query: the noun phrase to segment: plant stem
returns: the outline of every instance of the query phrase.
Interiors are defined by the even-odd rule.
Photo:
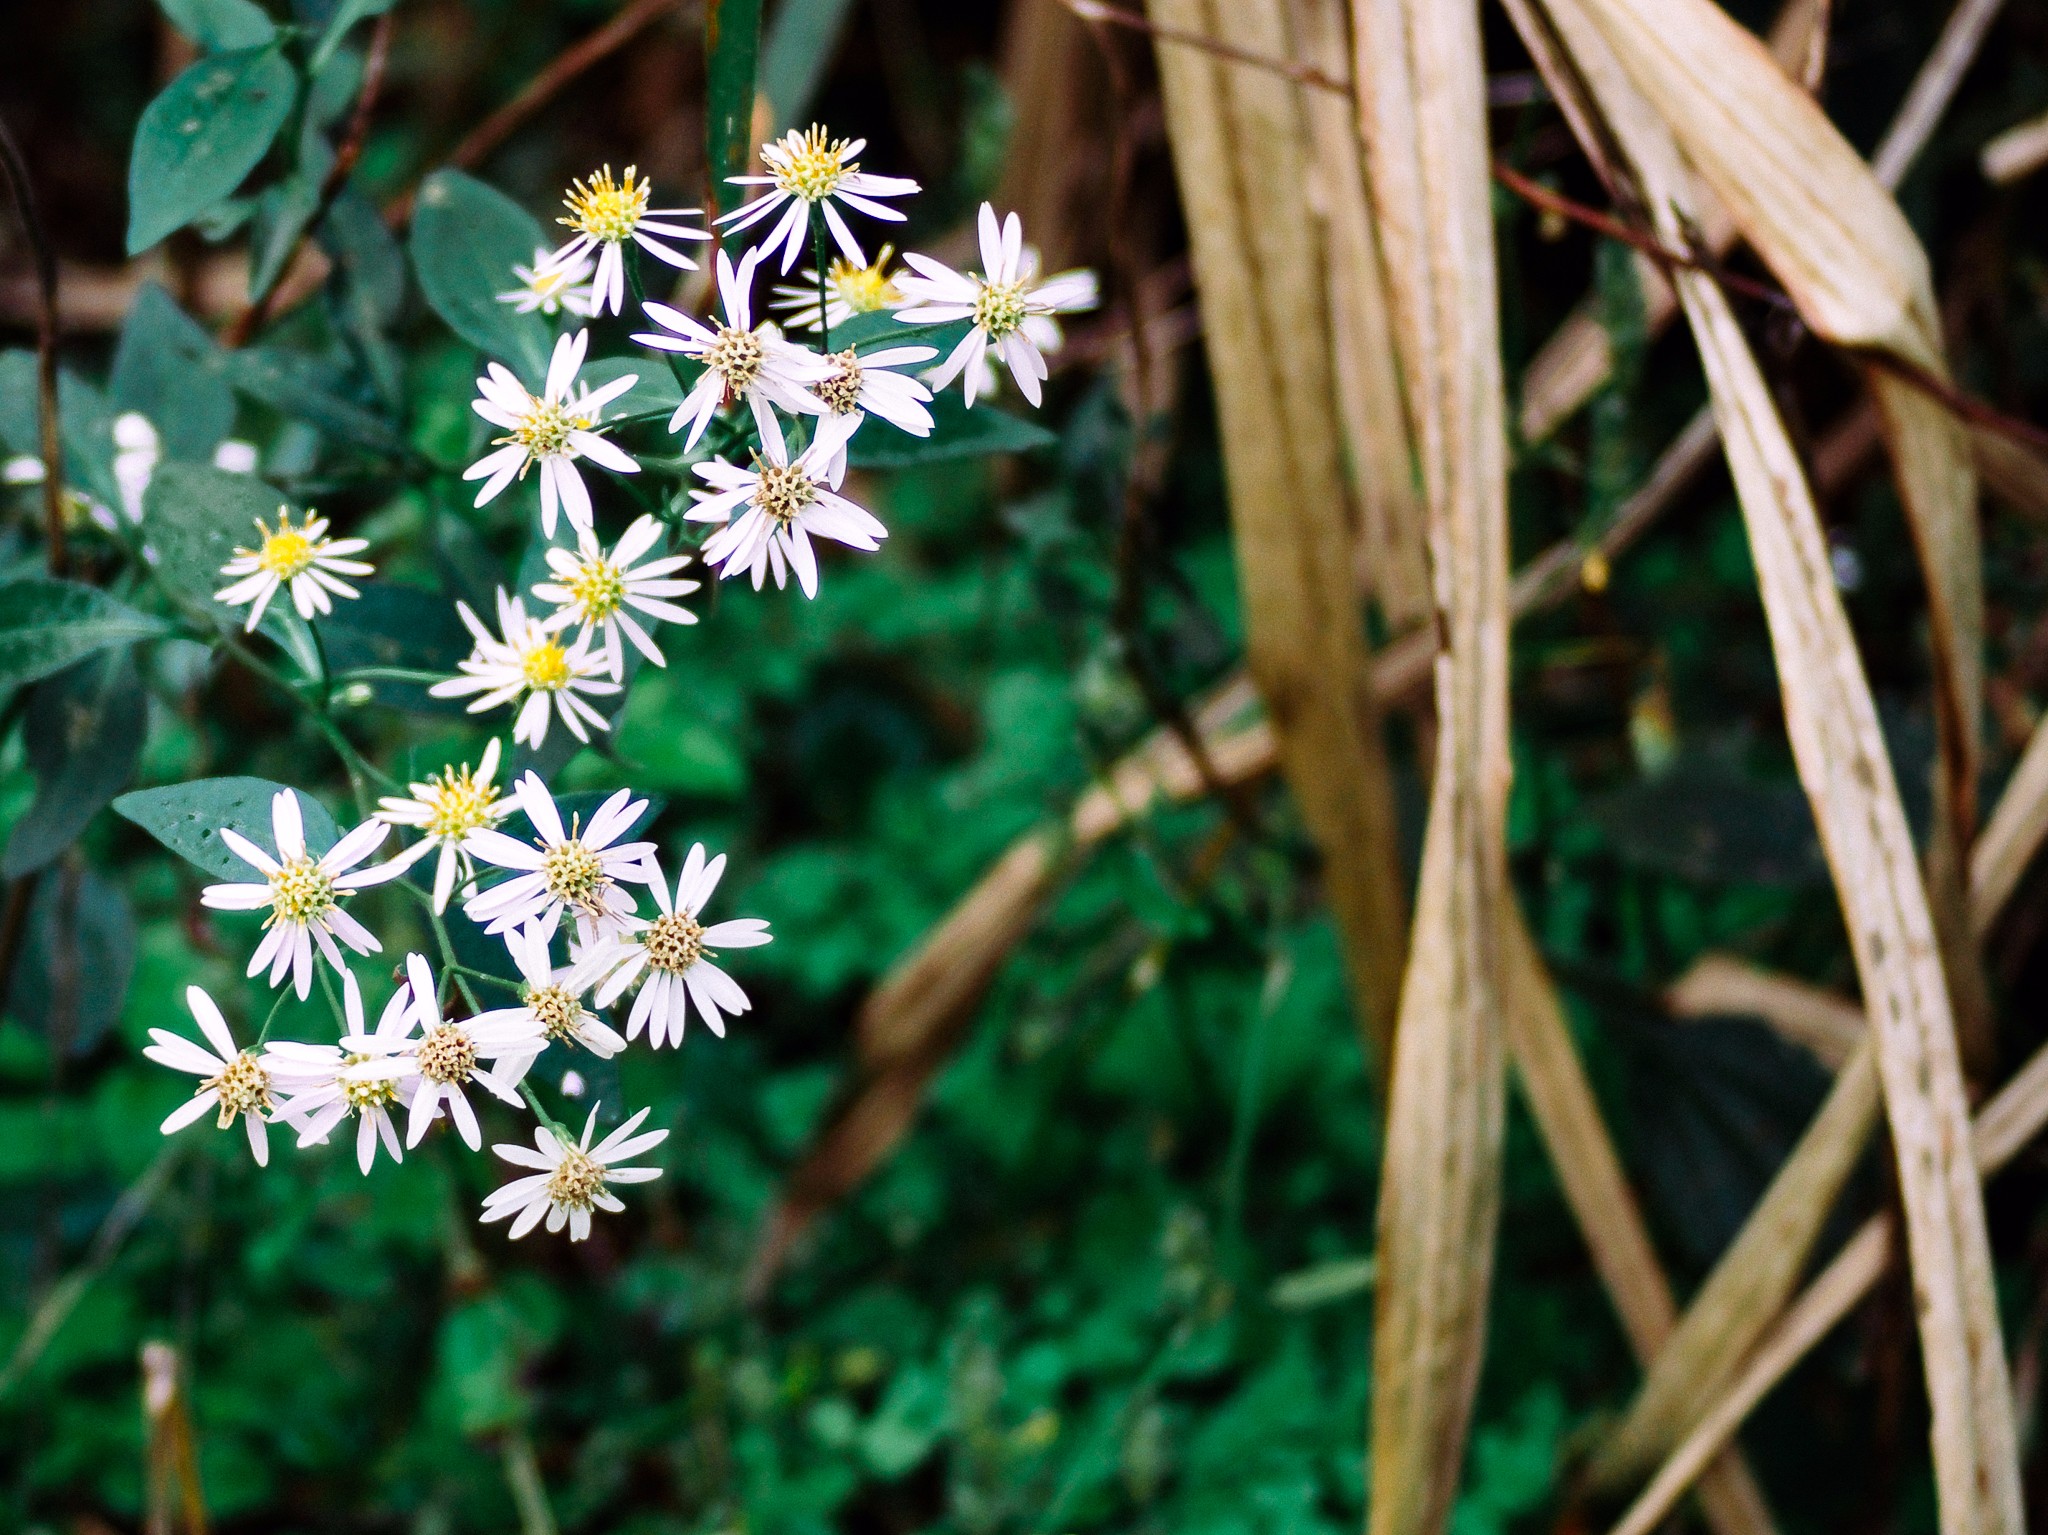
[[[644,311],[646,296],[639,247],[629,241],[622,243],[622,254],[628,289],[635,307]],[[659,349],[680,389],[687,395],[693,383],[685,374],[680,354]]]
[[[282,1007],[288,992],[281,987],[255,1041],[255,1047],[259,1048],[266,1044],[271,1032],[275,1019]]]
[[[828,266],[826,253],[825,228],[820,204],[814,203],[809,210],[819,305],[818,329],[820,336],[820,350],[828,355],[831,351],[829,309]]]

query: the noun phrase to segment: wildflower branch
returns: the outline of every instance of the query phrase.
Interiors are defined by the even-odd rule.
[[[333,161],[319,187],[313,213],[297,237],[287,258],[278,264],[269,282],[229,323],[220,336],[221,346],[231,350],[244,346],[270,319],[284,282],[316,228],[325,219],[361,157],[376,101],[382,88],[395,16],[389,9],[375,22],[366,56],[362,81],[347,125]]]

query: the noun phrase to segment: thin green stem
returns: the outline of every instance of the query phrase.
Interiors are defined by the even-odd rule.
[[[385,681],[430,684],[448,680],[449,673],[399,667],[383,667],[373,666],[353,669],[335,675],[332,680],[344,686],[353,682]]]
[[[814,202],[809,210],[819,305],[818,330],[821,338],[820,351],[831,353],[829,310],[828,266],[825,237],[826,232],[820,204]]]
[[[524,994],[523,984],[503,976],[450,961],[444,961],[444,970],[454,977],[466,977],[492,984],[517,994]]]
[[[644,310],[646,295],[639,248],[629,240],[622,245],[624,269],[629,291],[636,309]],[[686,376],[679,353],[662,350],[662,354],[678,386],[687,395],[694,382]]]
[[[252,1048],[259,1049],[265,1045],[271,1033],[275,1018],[281,1010],[288,993],[285,989],[280,988]]]
[[[575,1138],[562,1123],[549,1114],[528,1081],[522,1079],[519,1085],[521,1093],[539,1120],[565,1143],[575,1145]]]
[[[340,998],[337,994],[328,967],[321,966],[316,959],[315,965],[319,978],[322,991],[335,1017],[340,1035],[345,1037],[349,1031],[348,1020]]]

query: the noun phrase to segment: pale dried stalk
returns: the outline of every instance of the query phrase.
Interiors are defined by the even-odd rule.
[[[1250,667],[1275,726],[1282,767],[1324,860],[1322,873],[1362,1020],[1383,1063],[1397,999],[1406,918],[1391,777],[1368,674],[1369,661],[1353,584],[1324,296],[1325,262],[1306,203],[1308,135],[1298,88],[1270,71],[1238,67],[1195,47],[1161,40],[1157,48],[1169,133],[1186,218],[1223,443]],[[1284,0],[1154,0],[1149,13],[1160,25],[1268,57],[1294,56]]]
[[[2048,831],[2048,719],[2035,728],[2008,784],[1972,851],[1970,890],[1972,925],[1980,936],[1987,932],[2017,886]]]
[[[1663,995],[1667,1008],[1678,1017],[1751,1016],[1760,1018],[1781,1037],[1807,1051],[1831,1071],[1839,1070],[1868,1038],[1864,1014],[1858,1006],[1828,990],[1762,968],[1729,954],[1710,952],[1701,956]]]
[[[1516,905],[1510,901],[1505,932],[1510,988],[1506,1038],[1523,1096],[1635,1356],[1646,1365],[1663,1350],[1678,1321],[1674,1300],[1584,1071],[1550,979]],[[1719,1535],[1770,1531],[1774,1527],[1761,1492],[1736,1448],[1722,1455],[1702,1476],[1699,1491],[1710,1527]]]
[[[1505,407],[1500,365],[1483,66],[1476,0],[1359,0],[1352,12],[1361,134],[1367,146],[1370,194],[1385,261],[1396,342],[1427,506],[1436,624],[1436,752],[1416,911],[1396,1039],[1379,1208],[1368,1528],[1372,1535],[1431,1535],[1445,1526],[1455,1496],[1481,1359],[1498,1208],[1503,1099],[1504,933],[1507,901],[1504,820],[1508,782]]]
[[[1931,134],[1981,46],[1984,37],[2005,0],[1960,0],[1870,160],[1872,172],[1883,186],[1895,191]]]
[[[1673,278],[1698,343],[1754,555],[1785,699],[1788,734],[1833,873],[1875,1034],[1916,1280],[1943,1528],[1951,1534],[2022,1529],[2010,1390],[1998,1326],[1982,1200],[1964,1154],[1967,1112],[1954,1027],[1931,916],[1868,687],[1829,569],[1826,546],[1797,458],[1723,293],[1702,273],[1680,270]],[[1609,126],[1625,142],[1661,239],[1681,240],[1692,200],[1686,163],[1699,170],[1822,333],[1938,361],[1924,259],[1895,207],[1804,95],[1791,86],[1755,41],[1706,0],[1545,0]],[[1908,498],[1955,471],[1940,428],[1889,402]],[[1967,521],[1952,502],[1930,495],[1918,514]],[[1954,572],[1922,546],[1935,582]]]
[[[1983,146],[1979,159],[1980,169],[1986,178],[1997,184],[2009,184],[2030,175],[2048,161],[2048,113],[2002,131]]]
[[[1895,1228],[1889,1213],[1872,1217],[1783,1314],[1734,1379],[1701,1409],[1696,1426],[1672,1453],[1611,1535],[1647,1535],[1668,1516],[1689,1485],[1732,1439],[1744,1419],[1805,1355],[1874,1288],[1894,1261]],[[2048,1047],[2043,1047],[1983,1108],[1972,1127],[1973,1158],[1979,1178],[1988,1178],[2004,1168],[2048,1123]]]
[[[1427,620],[1430,608],[1426,521],[1395,358],[1381,254],[1365,190],[1362,153],[1348,96],[1312,89],[1302,94],[1314,146],[1310,195],[1323,220],[1329,273],[1331,341],[1349,481],[1358,515],[1358,589],[1378,601],[1390,630],[1400,634]],[[1343,0],[1292,0],[1305,63],[1340,79],[1349,71],[1349,29]]]

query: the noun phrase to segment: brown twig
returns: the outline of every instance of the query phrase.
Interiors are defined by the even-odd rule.
[[[319,187],[313,213],[297,237],[290,253],[278,266],[266,286],[222,331],[221,346],[232,350],[245,345],[272,315],[285,277],[339,195],[360,158],[385,74],[395,15],[387,10],[375,22],[367,52],[362,81],[348,122],[333,161]]]
[[[526,83],[516,94],[463,137],[444,159],[446,165],[467,170],[484,160],[583,73],[612,54],[676,8],[676,0],[634,0],[609,21],[555,57]],[[410,221],[417,190],[409,190],[385,209],[386,222],[396,229]]]
[[[44,469],[42,495],[45,523],[47,567],[53,576],[67,575],[69,563],[64,524],[63,479],[56,352],[58,303],[56,259],[41,220],[26,162],[9,128],[0,120],[0,156],[18,216],[35,263],[38,298],[37,323],[37,369],[40,416],[40,446]],[[0,967],[0,984],[4,984],[5,969]]]

